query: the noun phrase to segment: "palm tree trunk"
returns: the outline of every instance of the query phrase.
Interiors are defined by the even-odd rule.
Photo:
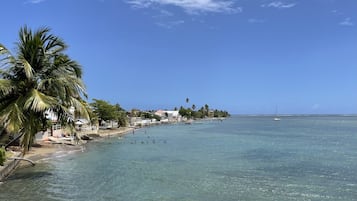
[[[12,140],[6,145],[5,144],[5,149],[6,149],[10,146],[11,146],[12,143],[20,139],[23,135],[23,133],[21,134]]]

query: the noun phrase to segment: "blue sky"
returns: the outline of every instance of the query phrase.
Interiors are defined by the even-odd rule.
[[[64,39],[69,46],[67,53],[83,66],[89,101],[93,98],[106,100],[112,103],[118,103],[126,109],[136,108],[143,109],[170,109],[184,105],[187,96],[190,100],[190,105],[202,106],[207,103],[210,107],[226,110],[234,114],[265,114],[274,113],[277,105],[281,114],[324,114],[328,113],[349,114],[357,114],[357,0],[181,0],[2,0],[1,4],[3,20],[0,29],[0,42],[13,51],[20,27],[26,25],[34,29],[45,25],[52,29],[52,33]]]

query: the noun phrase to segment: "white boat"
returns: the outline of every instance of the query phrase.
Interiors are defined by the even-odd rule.
[[[278,117],[277,108],[276,106],[275,116],[273,120],[275,121],[279,121],[282,120]]]

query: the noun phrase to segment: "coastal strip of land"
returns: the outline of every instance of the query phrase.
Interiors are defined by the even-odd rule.
[[[84,146],[87,143],[81,143],[74,145],[56,143],[52,143],[47,141],[42,140],[38,140],[35,145],[29,150],[23,158],[30,160],[36,163],[45,160],[50,159],[56,156],[61,155],[72,152],[82,151],[85,149]],[[122,136],[126,134],[131,133],[135,130],[135,128],[129,127],[123,127],[123,128],[99,130],[98,132],[94,134],[88,133],[85,135],[94,136],[93,140],[106,137],[117,136]],[[21,161],[18,167],[21,168],[27,167],[33,165],[27,161]]]

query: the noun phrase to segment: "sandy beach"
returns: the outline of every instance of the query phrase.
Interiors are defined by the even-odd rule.
[[[31,147],[30,151],[27,152],[24,158],[29,159],[36,163],[41,162],[41,160],[47,159],[55,156],[59,154],[60,153],[69,152],[82,151],[85,149],[84,147],[86,143],[81,143],[77,145],[55,144],[54,144],[50,142],[40,140],[36,142],[35,146]],[[126,127],[122,128],[114,129],[101,130],[100,129],[96,135],[100,138],[115,136],[122,136],[126,134],[130,133],[134,131],[134,128]],[[26,167],[32,165],[28,162],[24,161],[22,161],[19,166],[21,168]]]
[[[135,130],[135,128],[131,127],[123,127],[121,128],[113,129],[99,130],[98,135],[101,137],[106,137],[110,136],[117,135],[121,136],[129,133]]]
[[[24,158],[28,159],[36,163],[40,162],[41,160],[48,159],[57,155],[60,153],[75,151],[80,151],[83,149],[82,145],[74,146],[62,144],[53,144],[46,142],[39,141],[41,142],[37,142],[36,146],[32,147],[31,148],[26,154]],[[25,161],[21,161],[19,167],[24,167],[31,166],[30,162]]]

